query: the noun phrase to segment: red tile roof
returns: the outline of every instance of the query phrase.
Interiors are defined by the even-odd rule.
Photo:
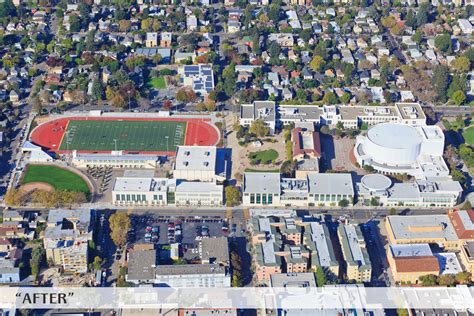
[[[463,210],[461,211],[454,211],[449,213],[448,216],[450,217],[452,224],[459,239],[474,239],[474,230],[472,228],[474,224],[474,210]],[[468,222],[464,222],[460,216],[462,212],[467,212],[467,218],[466,216]],[[465,226],[471,226],[470,228]]]
[[[394,258],[395,263],[396,267],[395,266],[396,271],[400,273],[421,272],[428,274],[430,273],[437,274],[440,272],[439,264],[437,258],[433,256],[415,256],[411,257],[398,257]]]
[[[301,128],[294,128],[292,132],[292,139],[294,144],[293,151],[293,157],[303,154],[307,154],[311,156],[317,157],[321,157],[321,147],[319,133],[314,131],[308,133],[312,134],[313,145],[313,149],[303,147],[302,135],[303,129]]]

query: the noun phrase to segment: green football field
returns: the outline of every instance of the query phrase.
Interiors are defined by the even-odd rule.
[[[104,120],[70,120],[60,146],[60,150],[99,151],[110,151],[114,150],[135,151],[175,151],[176,147],[184,144],[186,131],[186,122],[168,121],[126,121],[112,120],[108,121]]]

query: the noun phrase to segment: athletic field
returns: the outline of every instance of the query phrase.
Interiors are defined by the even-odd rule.
[[[69,151],[73,150],[84,151],[105,151],[122,150],[130,152],[174,152],[177,146],[183,145],[185,141],[187,123],[182,121],[149,121],[105,120],[70,120],[67,125],[66,130],[62,137],[59,149]]]

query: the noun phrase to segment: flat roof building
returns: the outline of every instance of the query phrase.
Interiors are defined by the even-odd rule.
[[[121,151],[113,152],[110,154],[85,154],[77,153],[77,151],[73,151],[71,164],[78,168],[107,167],[122,169],[138,168],[151,169],[155,169],[159,164],[159,156],[155,155],[145,155],[125,154]]]
[[[371,278],[372,268],[369,256],[366,248],[366,244],[362,233],[359,226],[349,224],[341,225],[338,228],[338,235],[341,246],[343,256],[346,263],[346,272],[348,280],[354,280],[358,282],[370,282]]]
[[[88,243],[92,238],[91,213],[91,209],[81,209],[69,210],[63,209],[61,210],[50,210],[48,214],[47,226],[45,230],[43,239],[47,260],[52,262],[56,265],[60,265],[65,273],[86,273],[88,269]]]
[[[370,128],[366,135],[358,135],[357,141],[354,151],[355,158],[360,166],[369,165],[379,172],[387,174],[407,174],[415,177],[418,179],[449,177],[449,169],[443,159],[444,141],[444,135],[441,129],[437,126],[414,126],[398,123],[383,123]]]
[[[199,250],[201,257],[202,263],[208,264],[213,263],[219,264],[227,266],[229,265],[229,254],[228,239],[225,237],[214,237],[210,238],[202,238],[200,245]]]
[[[368,174],[363,177],[357,185],[358,200],[366,205],[370,205],[372,199],[376,199],[378,204],[382,206],[405,206],[428,207],[452,207],[458,204],[460,198],[463,190],[459,182],[451,180],[450,178],[437,178],[426,180],[418,180],[408,183],[394,183],[386,176],[379,174]]]
[[[157,252],[154,248],[153,250],[137,250],[129,252],[128,257],[128,269],[126,277],[126,280],[135,284],[150,284],[154,282],[155,276],[155,269],[157,265]]]
[[[230,287],[230,277],[227,267],[214,264],[188,264],[184,265],[158,265],[155,270],[156,274],[154,283],[158,286],[166,286],[176,288],[192,288],[215,287]]]
[[[243,195],[243,204],[246,205],[280,206],[280,173],[258,173],[246,172],[244,175],[242,187]]]
[[[197,65],[184,65],[178,69],[178,73],[180,74],[183,85],[192,87],[193,91],[200,95],[205,96],[209,94],[214,88],[214,79],[212,65],[208,64],[199,64]]]
[[[179,179],[193,181],[209,181],[207,182],[224,181],[226,178],[226,160],[223,152],[219,150],[214,146],[178,146],[176,156],[176,160],[173,173],[174,179]]]
[[[336,206],[342,200],[347,200],[348,204],[352,206],[354,195],[354,188],[351,174],[347,173],[336,173],[334,174],[324,173],[308,175],[309,197],[309,203],[313,203],[315,205]]]
[[[260,172],[247,172],[244,174],[243,187],[243,206],[284,206],[288,205],[307,206],[336,206],[342,200],[346,200],[350,206],[353,203],[354,193],[352,178],[350,174],[308,174],[304,179],[294,178],[281,178],[280,173]]]
[[[443,214],[434,214],[432,215],[422,215],[400,216],[389,216],[386,218],[386,222],[389,235],[388,234],[389,239],[392,244],[425,243],[434,243],[443,244],[451,242],[457,243],[458,238],[450,221],[448,216]]]
[[[114,204],[126,206],[146,206],[185,205],[219,206],[224,204],[223,185],[217,184],[213,182],[195,182],[163,178],[141,177],[116,177],[112,191],[112,200]]]
[[[396,282],[400,283],[417,284],[421,276],[430,274],[439,275],[440,271],[440,268],[438,260],[433,254],[428,244],[404,244],[402,245],[390,245],[387,250],[387,259],[389,263],[393,278]]]
[[[270,280],[270,287],[277,287],[281,288],[288,287],[296,287],[300,288],[313,287],[317,287],[315,278],[314,273],[276,273],[271,275]]]
[[[256,120],[261,120],[270,128],[270,132],[272,135],[275,131],[276,125],[276,107],[275,102],[271,101],[255,101],[250,104],[242,104],[240,110],[240,125],[245,126],[249,126]]]
[[[311,257],[311,267],[315,272],[318,267],[322,267],[327,272],[332,273],[335,277],[339,277],[339,264],[335,256],[333,245],[327,225],[325,223],[315,222],[310,222],[308,226],[305,229],[304,243],[310,251]]]

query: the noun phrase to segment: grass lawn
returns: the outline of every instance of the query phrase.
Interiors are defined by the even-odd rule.
[[[104,121],[100,120],[72,120],[68,122],[67,131],[62,140],[60,147],[61,150],[113,151],[111,150],[141,151],[146,152],[153,151],[165,152],[168,151],[174,152],[176,147],[184,144],[187,123],[179,121],[125,121],[108,120]]]
[[[26,170],[22,182],[24,184],[35,182],[42,182],[47,183],[53,186],[56,190],[61,191],[66,191],[83,192],[89,195],[90,191],[89,188],[85,180],[80,176],[68,170],[61,168],[53,166],[45,165],[29,165]]]
[[[269,163],[278,158],[278,152],[272,149],[268,150],[266,150],[254,152],[249,153],[249,159],[253,161],[257,161],[261,163]]]
[[[474,125],[471,125],[471,126],[465,129],[464,130],[462,134],[466,144],[471,145],[469,146],[474,146]]]
[[[159,77],[155,77],[150,79],[147,84],[149,88],[161,89],[165,89],[166,87],[166,82],[164,77],[160,76]]]

